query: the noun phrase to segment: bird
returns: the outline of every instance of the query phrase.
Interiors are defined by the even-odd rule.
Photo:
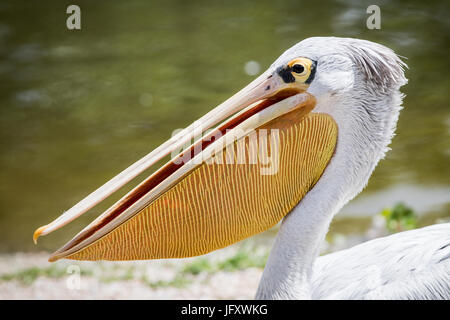
[[[394,135],[404,96],[399,89],[407,83],[404,73],[407,66],[393,50],[381,44],[361,39],[333,37],[311,37],[301,41],[286,51],[264,72],[244,88],[96,190],[52,222],[37,229],[33,236],[34,241],[60,228],[83,214],[160,160],[169,156],[168,161],[82,230],[71,240],[51,255],[49,262],[64,258],[78,260],[131,260],[192,257],[220,249],[264,231],[282,222],[268,258],[256,294],[255,299],[450,299],[450,223],[445,223],[400,233],[369,241],[348,249],[319,257],[320,249],[332,220],[342,207],[363,190],[379,161],[384,158]]]

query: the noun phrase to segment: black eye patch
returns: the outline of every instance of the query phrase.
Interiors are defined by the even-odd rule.
[[[317,66],[317,62],[313,60],[312,59],[311,71],[309,76],[305,83],[308,84],[309,84],[314,80],[316,72]]]
[[[285,67],[287,68],[279,67],[276,71],[285,83],[291,83],[295,82],[295,79],[293,75],[292,76],[292,71],[291,67],[287,66]]]

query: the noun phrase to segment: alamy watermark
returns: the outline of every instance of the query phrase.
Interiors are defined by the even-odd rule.
[[[368,29],[372,30],[377,29],[381,29],[381,10],[379,6],[377,5],[369,5],[371,6],[367,7],[366,13],[371,15],[367,18],[366,23],[366,25]]]
[[[69,5],[66,10],[66,14],[70,14],[67,18],[66,23],[67,29],[72,30],[81,30],[81,10],[79,6],[77,5]]]
[[[246,131],[236,128],[232,129],[228,129],[223,132],[219,130],[207,130],[202,137],[203,128],[197,121],[193,126],[191,134],[194,138],[188,141],[183,145],[173,150],[171,154],[174,164],[190,164],[197,165],[204,162],[209,165],[212,164],[242,164],[259,165],[260,175],[272,175],[277,173],[279,168],[280,148],[280,134],[278,129],[261,129]],[[172,137],[183,132],[188,135],[190,133],[181,129],[173,131]]]
[[[80,290],[81,288],[81,268],[77,265],[69,265],[66,271],[69,275],[66,281],[66,287],[70,290]]]

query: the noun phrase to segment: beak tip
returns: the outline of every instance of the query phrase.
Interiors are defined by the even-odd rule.
[[[33,240],[34,244],[38,244],[37,243],[38,238],[42,235],[46,235],[45,234],[44,232],[47,227],[47,225],[41,227],[37,229],[36,229],[33,235]]]

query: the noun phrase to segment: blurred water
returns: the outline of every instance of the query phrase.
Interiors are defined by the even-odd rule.
[[[405,3],[379,2],[382,12],[382,30],[368,30],[365,25],[366,9],[371,1],[260,1],[252,3],[241,1],[206,1],[193,3],[186,1],[77,1],[82,11],[82,31],[68,31],[65,26],[67,1],[11,1],[0,2],[0,210],[0,251],[34,250],[31,239],[34,228],[50,221],[107,180],[168,138],[174,129],[184,127],[251,81],[256,73],[263,70],[286,49],[306,37],[331,35],[363,38],[386,44],[407,58],[409,84],[403,89],[407,95],[392,150],[376,170],[367,189],[343,211],[355,215],[373,214],[374,208],[390,205],[395,199],[385,195],[393,194],[416,207],[424,214],[432,211],[435,217],[449,217],[450,159],[449,58],[450,39],[449,4],[443,0],[441,4],[416,1]],[[76,223],[42,240],[38,249],[55,249],[55,242],[61,244],[115,200],[117,196]]]

